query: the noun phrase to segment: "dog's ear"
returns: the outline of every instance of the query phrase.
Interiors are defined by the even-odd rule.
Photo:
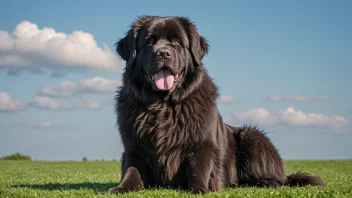
[[[117,53],[121,56],[122,60],[123,58],[126,62],[126,67],[130,67],[134,64],[134,60],[136,56],[136,38],[135,38],[133,29],[131,28],[128,32],[125,37],[119,40],[116,44],[116,49]]]
[[[206,39],[203,37],[198,35],[197,34],[196,39],[192,40],[191,45],[191,50],[193,58],[195,62],[195,66],[199,66],[202,65],[202,60],[204,56],[208,53],[208,50],[209,46]]]
[[[188,35],[189,43],[189,49],[191,53],[194,66],[198,66],[202,65],[202,60],[204,56],[208,53],[209,46],[207,41],[204,37],[200,36],[195,25],[187,18],[183,17],[180,17],[180,20]]]
[[[128,68],[134,65],[135,58],[137,54],[137,43],[138,35],[141,30],[145,24],[151,21],[154,17],[152,16],[141,16],[132,24],[130,29],[127,33],[125,37],[119,40],[116,44],[116,49],[117,53],[121,56],[122,60],[123,58],[126,62],[126,67]]]

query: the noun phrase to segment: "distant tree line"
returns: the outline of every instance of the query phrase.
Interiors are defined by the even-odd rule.
[[[17,153],[1,157],[0,156],[0,160],[27,160],[31,161],[32,160],[30,156],[23,154],[17,152]],[[89,161],[87,157],[83,157],[82,160],[82,161],[86,162]],[[96,161],[108,161],[110,160],[98,159],[93,160]],[[117,161],[116,159],[112,159],[112,161]]]
[[[0,158],[2,160],[27,160],[31,161],[31,157],[30,156],[19,153],[15,153],[15,154],[8,155]]]
[[[100,161],[108,161],[110,160],[100,159],[96,159],[93,161],[97,161],[95,162]],[[85,162],[89,161],[87,157],[83,157],[82,160],[84,162]],[[115,159],[115,158],[111,160],[113,161],[118,161]]]

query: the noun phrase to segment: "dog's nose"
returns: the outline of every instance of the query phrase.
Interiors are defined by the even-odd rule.
[[[157,51],[157,56],[162,59],[169,59],[171,57],[171,53],[169,49],[161,49]]]

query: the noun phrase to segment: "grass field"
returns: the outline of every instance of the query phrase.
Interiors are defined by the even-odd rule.
[[[22,161],[10,161],[0,160],[0,197],[102,197],[114,197],[105,193],[108,189],[115,186],[120,177],[119,169],[120,167],[120,162],[54,162]],[[247,188],[225,189],[219,192],[206,194],[205,197],[274,197],[341,197],[352,198],[352,161],[345,160],[341,161],[286,161],[285,164],[287,172],[291,172],[295,170],[303,170],[322,177],[328,185],[324,187],[306,187],[294,188],[284,187],[280,189]],[[182,191],[160,189],[156,190],[146,190],[136,193],[129,193],[122,196],[130,197],[198,197]]]

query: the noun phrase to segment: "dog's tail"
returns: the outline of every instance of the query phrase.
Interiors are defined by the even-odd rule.
[[[312,176],[311,174],[303,172],[295,172],[287,176],[287,181],[286,179],[285,185],[292,186],[290,187],[297,186],[304,186],[308,185],[319,186],[323,186],[325,185],[324,181],[320,178],[316,176]]]

